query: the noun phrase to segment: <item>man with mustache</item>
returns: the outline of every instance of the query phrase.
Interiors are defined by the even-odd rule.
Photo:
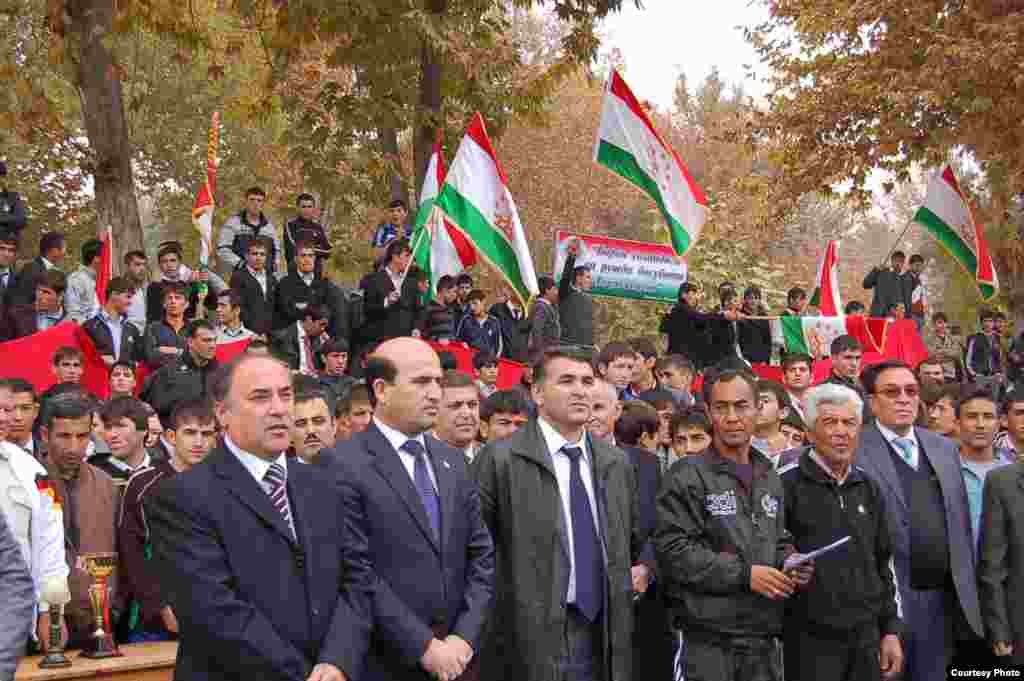
[[[292,447],[299,463],[314,464],[319,461],[321,450],[334,447],[336,434],[335,421],[324,388],[297,390],[295,395],[294,418],[292,428]]]

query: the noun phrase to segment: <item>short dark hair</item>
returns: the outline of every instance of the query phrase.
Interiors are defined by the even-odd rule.
[[[125,276],[115,276],[107,282],[106,293],[109,296],[115,294],[131,293],[135,290],[132,285]]]
[[[649,404],[657,410],[670,409],[675,409],[676,403],[674,396],[670,391],[659,388],[641,392],[634,401],[640,401]]]
[[[724,305],[737,299],[737,292],[733,289],[728,289],[720,290],[719,296],[721,305]]]
[[[494,415],[499,413],[519,415],[529,415],[529,405],[521,390],[513,389],[497,390],[481,402],[480,409],[480,419],[485,422]]]
[[[899,258],[900,259],[906,259],[906,256],[904,252],[900,250],[897,250],[892,253],[890,260]]]
[[[112,425],[125,418],[129,419],[138,431],[143,431],[147,429],[149,415],[144,406],[143,402],[133,397],[119,397],[108,401],[102,405],[99,411],[100,418],[105,425]]]
[[[386,383],[392,384],[396,381],[398,374],[398,365],[392,360],[379,354],[372,354],[367,356],[363,373],[368,389],[368,396],[371,407],[376,408],[377,404],[377,400],[374,388],[375,383],[380,380]]]
[[[478,289],[473,289],[467,296],[465,301],[470,302],[477,300],[484,302],[486,299],[486,294],[482,290]]]
[[[40,238],[39,245],[39,255],[44,256],[48,251],[61,248],[65,242],[65,238],[64,233],[53,231],[44,233]]]
[[[830,353],[833,356],[849,351],[862,350],[862,346],[858,339],[851,335],[846,334],[838,336],[831,342]]]
[[[913,264],[917,262],[924,262],[923,256],[919,254],[912,254],[909,260],[909,264]]]
[[[921,401],[927,406],[933,405],[942,400],[948,398],[954,406],[960,401],[962,390],[960,383],[936,384],[929,384],[923,385],[921,393]]]
[[[90,266],[94,259],[98,258],[102,251],[103,243],[100,239],[92,238],[87,240],[82,244],[81,251],[81,259],[84,266]]]
[[[83,359],[83,354],[80,349],[74,346],[60,346],[54,353],[52,360],[53,366],[58,366],[62,361],[70,359],[75,359],[82,363]]]
[[[533,367],[533,378],[534,384],[539,384],[543,382],[548,370],[548,365],[552,362],[558,359],[567,359],[572,361],[591,365],[592,357],[589,353],[579,348],[570,346],[553,346],[545,349],[539,360]]]
[[[442,374],[441,385],[442,389],[471,387],[478,391],[478,387],[472,376],[464,372],[457,370],[447,370]]]
[[[458,365],[457,359],[453,352],[445,350],[437,352],[439,359],[441,369],[445,371],[450,370],[457,369]]]
[[[253,196],[257,196],[266,197],[266,192],[261,188],[257,186],[252,186],[246,190],[245,195],[246,197]]]
[[[459,286],[466,284],[473,285],[473,280],[472,276],[465,272],[459,273],[456,278],[456,285]]]
[[[315,197],[309,193],[300,193],[297,197],[296,201],[296,205],[301,207],[301,204],[305,201],[313,201],[315,206],[316,201]]]
[[[866,367],[861,374],[861,381],[867,395],[874,395],[878,378],[882,372],[892,369],[905,369],[913,374],[913,371],[907,363],[901,360],[891,359]],[[915,381],[917,379],[915,374]]]
[[[1019,384],[1013,384],[1005,391],[1003,397],[1001,405],[1001,413],[1006,415],[1012,407],[1014,403],[1024,402],[1024,387]]]
[[[483,368],[491,366],[497,366],[499,362],[498,358],[493,353],[481,351],[474,355],[472,363],[474,369],[478,371]]]
[[[204,329],[216,334],[216,329],[212,321],[208,319],[196,319],[187,324],[184,330],[184,336],[187,338],[194,338],[199,331]]]
[[[743,294],[743,298],[753,297],[760,299],[762,294],[761,288],[755,285],[751,285],[746,288]]]
[[[180,260],[183,256],[183,250],[181,244],[176,241],[163,242],[158,248],[157,255],[158,262],[166,256],[166,255],[171,254],[175,255]]]
[[[251,238],[246,245],[246,253],[257,247],[261,247],[265,249],[268,255],[273,251],[273,241],[269,236],[263,235],[259,235]]]
[[[979,312],[979,319],[983,322],[990,319],[995,320],[996,316],[993,310],[990,308],[984,307]]]
[[[314,255],[317,248],[316,242],[312,239],[306,236],[302,236],[295,241],[294,257],[298,257],[301,251],[306,249],[310,249],[314,251]]]
[[[196,422],[200,424],[217,423],[212,403],[205,399],[191,399],[176,403],[170,415],[169,425],[171,429],[176,431],[188,422]]]
[[[389,262],[396,256],[411,250],[410,244],[409,240],[403,237],[392,241],[388,245],[385,254],[385,261]]]
[[[53,397],[48,400],[44,412],[41,416],[41,423],[48,429],[52,429],[55,420],[62,419],[76,420],[88,417],[91,421],[95,408],[94,401],[84,396],[80,391],[70,391],[64,394]]]
[[[975,400],[983,400],[991,402],[998,412],[999,403],[997,399],[989,388],[973,384],[968,384],[962,388],[960,399],[954,402],[954,411],[957,418],[960,418],[962,406],[968,402]]]
[[[18,231],[4,230],[0,230],[0,243],[10,244],[17,248],[20,244],[20,235]]]
[[[844,314],[849,315],[854,315],[859,313],[863,313],[866,309],[864,304],[859,301],[856,300],[848,302],[844,309]]]
[[[806,434],[808,430],[807,426],[803,420],[795,410],[791,409],[787,415],[782,420],[780,425],[790,426]]]
[[[741,380],[747,384],[751,390],[756,404],[758,392],[758,382],[756,376],[747,370],[727,369],[723,371],[710,371],[705,374],[705,378],[702,390],[705,403],[709,405],[712,403],[712,392],[714,387],[720,383]]]
[[[788,291],[787,296],[787,302],[792,302],[798,300],[802,298],[806,298],[806,292],[803,288],[799,287],[793,287]]]
[[[682,371],[688,371],[692,374],[695,370],[693,364],[685,355],[678,353],[673,353],[659,358],[655,364],[655,372],[660,372],[670,367],[674,367]]]
[[[128,265],[132,259],[137,259],[148,260],[148,258],[144,251],[136,249],[128,251],[124,254],[122,260],[125,265]]]
[[[704,409],[700,406],[691,406],[680,411],[675,414],[670,421],[669,434],[674,438],[677,432],[682,429],[688,429],[693,427],[700,428],[710,435],[712,432],[711,424]]]
[[[642,355],[645,360],[657,357],[659,353],[655,344],[649,337],[637,337],[629,340],[629,344],[636,354]]]
[[[935,312],[932,316],[932,323],[936,322],[941,321],[948,323],[948,319],[947,315],[943,312],[939,311],[940,312]]]
[[[611,342],[604,346],[597,357],[597,366],[607,366],[616,360],[624,356],[635,357],[636,351],[629,345],[622,342]]]
[[[591,272],[592,268],[588,265],[579,265],[574,267],[573,272],[573,280],[578,281],[579,277],[587,273]]]
[[[302,321],[308,318],[314,321],[324,320],[328,318],[328,313],[326,308],[323,304],[314,302],[307,305],[307,306],[302,312]]]
[[[452,288],[456,286],[454,278],[450,275],[442,275],[438,280],[436,286],[436,290],[439,292]]]
[[[319,353],[323,358],[330,354],[336,354],[340,353],[349,354],[349,346],[347,341],[343,338],[334,338],[323,344],[319,350]]]
[[[813,358],[809,355],[805,353],[798,353],[794,352],[785,354],[782,360],[781,365],[784,372],[793,366],[800,363],[806,363],[809,368],[813,370]]]
[[[372,401],[369,395],[369,391],[366,384],[361,381],[353,385],[340,396],[335,406],[335,417],[346,416],[350,414],[353,403],[365,402],[372,405]]]
[[[614,425],[614,432],[616,443],[627,446],[637,446],[644,434],[656,435],[660,427],[660,418],[655,408],[646,402],[633,400],[625,402],[622,406],[622,412]]]
[[[35,278],[34,283],[36,288],[47,288],[52,290],[58,295],[62,294],[66,291],[67,283],[67,277],[62,271],[54,269],[50,269],[38,273]]]
[[[759,396],[760,393],[771,392],[775,396],[780,408],[787,408],[791,407],[791,402],[789,394],[784,385],[776,381],[767,379],[760,379],[757,383],[757,387],[756,391]]]
[[[165,303],[167,298],[170,294],[175,293],[188,300],[188,287],[184,282],[178,281],[169,281],[167,282],[163,282],[161,288],[161,303]]]
[[[538,285],[539,295],[543,296],[552,288],[558,287],[555,281],[552,277],[545,275],[538,276]]]
[[[406,202],[402,199],[394,199],[389,202],[388,207],[389,209],[398,208],[402,208],[407,210]]]
[[[114,369],[121,368],[129,370],[134,376],[135,366],[134,361],[124,358],[120,358],[113,363],[110,368],[110,374],[112,375]]]
[[[8,378],[6,379],[0,379],[0,390],[8,390],[14,395],[23,394],[27,394],[31,395],[32,401],[37,403],[38,399],[37,393],[33,385],[25,379],[17,378]]]
[[[227,299],[227,303],[232,307],[241,307],[243,300],[240,290],[233,288],[228,288],[221,291],[216,295],[219,303],[222,299]]]

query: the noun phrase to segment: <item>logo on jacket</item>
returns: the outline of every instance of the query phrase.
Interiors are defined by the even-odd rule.
[[[767,494],[762,497],[762,507],[767,517],[772,519],[776,518],[779,504],[778,500],[769,494]]]
[[[737,513],[737,501],[734,491],[730,490],[720,494],[708,494],[705,498],[705,507],[707,512],[712,516],[735,516]]]

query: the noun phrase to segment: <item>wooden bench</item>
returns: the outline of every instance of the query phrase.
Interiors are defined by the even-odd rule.
[[[72,663],[70,667],[51,669],[39,669],[40,656],[25,657],[20,661],[14,681],[48,681],[98,678],[131,681],[172,681],[178,642],[156,642],[120,645],[123,657],[100,659],[96,660],[80,657],[79,651],[70,651],[65,654]]]

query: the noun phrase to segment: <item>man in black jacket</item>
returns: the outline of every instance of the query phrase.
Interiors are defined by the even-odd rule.
[[[703,389],[712,427],[712,445],[702,453],[678,460],[667,473],[658,497],[658,525],[655,535],[660,581],[676,639],[678,674],[685,673],[685,678],[724,681],[782,680],[780,638],[782,632],[784,600],[812,576],[808,564],[783,573],[785,559],[794,552],[785,524],[782,485],[769,459],[750,446],[757,412],[756,378],[744,371],[725,370],[706,377]]]
[[[316,256],[314,245],[308,241],[300,241],[296,246],[295,265],[296,271],[288,274],[277,283],[276,302],[273,324],[275,330],[283,329],[303,319],[307,308],[313,304],[326,305],[328,301],[327,282],[316,274],[315,268]]]
[[[26,213],[23,201],[17,192],[11,191],[4,185],[0,190],[0,233],[11,233],[18,235],[27,223]],[[0,160],[0,179],[7,176],[7,164]]]
[[[692,361],[697,371],[701,371],[708,366],[709,344],[708,334],[711,323],[720,319],[720,315],[700,312],[696,306],[699,289],[695,283],[688,282],[680,285],[678,293],[678,301],[669,314],[662,318],[659,330],[668,335],[668,354],[682,354]]]
[[[325,228],[314,219],[317,215],[316,199],[309,193],[301,193],[297,199],[297,204],[300,214],[286,223],[284,230],[284,247],[286,263],[290,275],[297,271],[295,260],[297,245],[302,242],[309,242],[313,244],[315,249],[315,275],[320,278],[323,274],[323,262],[329,255],[332,247],[327,237]]]
[[[16,279],[16,286],[8,296],[8,305],[31,305],[35,300],[36,286],[39,275],[50,270],[60,270],[66,254],[65,236],[59,232],[47,232],[40,237],[39,248],[39,255],[24,266],[20,271]]]
[[[97,315],[83,324],[83,329],[92,340],[96,350],[109,369],[119,360],[130,362],[134,367],[134,362],[142,359],[143,347],[141,334],[132,324],[128,323],[125,314],[134,293],[131,283],[123,277],[114,277],[107,285],[107,300]]]
[[[893,543],[888,524],[884,496],[877,482],[853,464],[861,424],[862,400],[851,388],[834,384],[823,384],[812,389],[804,400],[812,446],[805,449],[796,462],[780,470],[784,493],[786,526],[799,552],[807,553],[849,536],[847,544],[815,559],[815,579],[788,602],[785,624],[786,681],[816,681],[824,678],[839,681],[870,681],[898,676],[902,668],[901,625],[895,579],[891,566]]]
[[[303,319],[273,333],[270,338],[271,353],[287,364],[294,371],[299,371],[315,377],[323,367],[319,355],[323,335],[327,325],[327,314],[325,308],[316,302],[305,308]]]
[[[387,247],[384,266],[367,277],[364,283],[364,309],[366,320],[362,333],[363,346],[369,346],[391,338],[411,335],[413,317],[407,313],[415,304],[416,298],[421,295],[414,282],[406,277],[412,255],[409,241],[403,238],[392,241]]]
[[[562,341],[568,345],[589,346],[594,345],[593,316],[593,298],[589,292],[593,283],[593,277],[590,267],[585,265],[577,266],[578,242],[574,240],[569,244],[559,286],[559,310],[562,332]]]
[[[148,377],[139,398],[151,405],[160,417],[163,423],[169,423],[171,412],[176,404],[184,400],[205,398],[207,394],[207,379],[218,367],[218,363],[215,359],[217,332],[210,321],[203,319],[190,322],[185,331],[187,342],[187,349],[180,357]]]
[[[240,312],[242,324],[255,334],[264,336],[270,333],[273,325],[273,317],[277,295],[277,280],[266,268],[267,259],[273,248],[273,242],[269,237],[261,236],[250,240],[247,245],[245,266],[236,269],[232,275],[230,284],[232,289],[239,291],[241,298]]]
[[[885,317],[891,306],[902,302],[909,311],[911,302],[907,297],[903,267],[906,260],[905,254],[901,251],[895,251],[891,257],[891,267],[873,267],[863,280],[863,288],[874,290],[869,316],[879,318]]]
[[[511,287],[503,286],[501,292],[502,299],[490,307],[489,314],[500,321],[503,337],[502,356],[517,362],[525,362],[527,353],[530,328],[529,322],[522,308],[514,297]]]
[[[995,331],[995,315],[991,309],[983,308],[979,314],[982,328],[981,332],[968,336],[965,353],[964,366],[968,379],[974,382],[983,382],[988,383],[997,381],[1002,372],[1002,357],[1000,343]]]

